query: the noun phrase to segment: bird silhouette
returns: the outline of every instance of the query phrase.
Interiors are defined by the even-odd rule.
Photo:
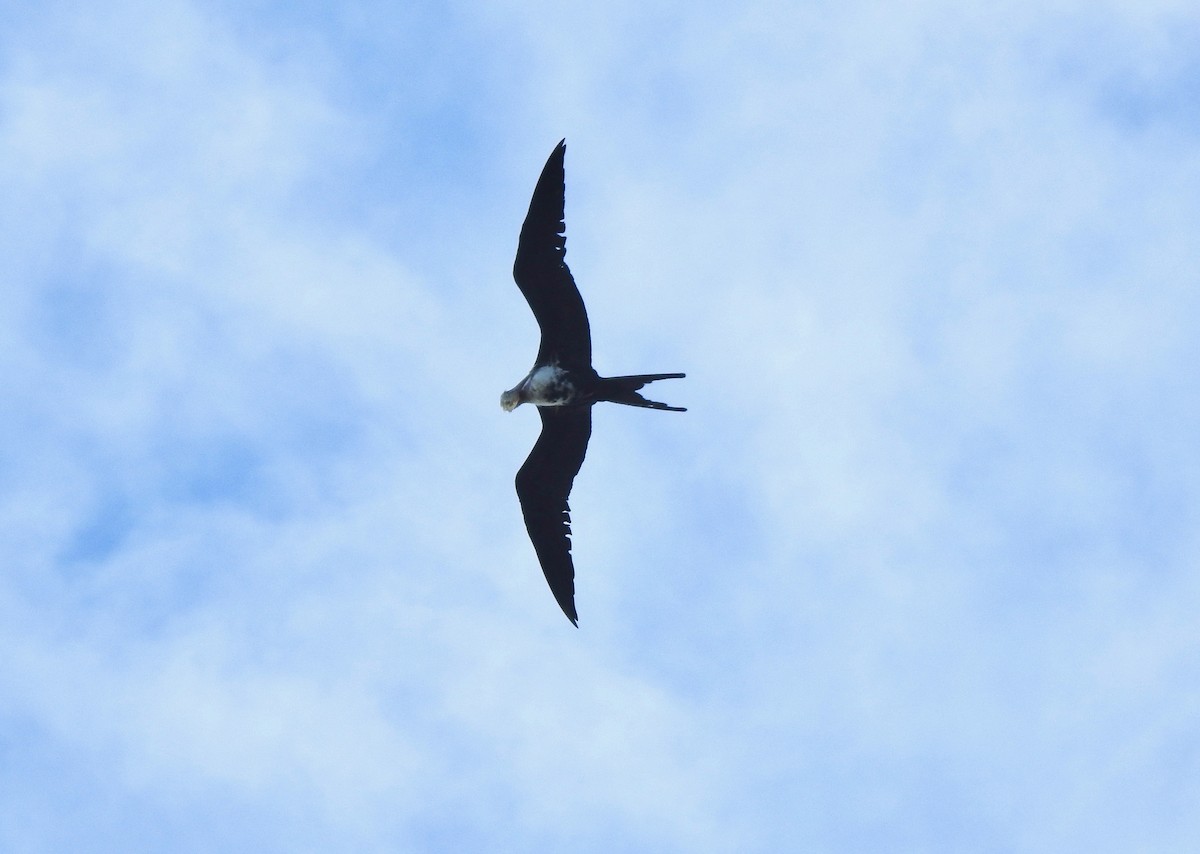
[[[551,153],[536,184],[519,239],[513,271],[514,278],[537,320],[542,335],[534,366],[515,387],[501,394],[501,407],[508,412],[525,402],[536,405],[543,425],[538,440],[516,476],[516,489],[527,530],[550,588],[565,615],[578,627],[578,617],[574,600],[574,567],[571,553],[569,497],[573,482],[584,461],[591,433],[591,406],[602,401],[647,408],[680,412],[687,410],[646,399],[637,392],[647,384],[662,379],[683,378],[685,373],[664,373],[602,378],[592,367],[590,329],[584,302],[565,262],[564,181],[565,138]]]

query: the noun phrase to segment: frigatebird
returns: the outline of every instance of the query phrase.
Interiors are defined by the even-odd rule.
[[[549,156],[535,187],[525,221],[521,229],[513,271],[514,278],[536,318],[542,336],[534,367],[515,387],[501,394],[501,408],[510,412],[522,403],[536,404],[542,423],[540,436],[517,474],[515,484],[526,527],[548,584],[563,612],[578,627],[578,618],[574,601],[574,572],[568,499],[574,479],[584,460],[591,433],[591,406],[604,400],[631,406],[680,412],[687,410],[644,398],[638,390],[657,380],[685,377],[681,372],[601,378],[592,366],[590,328],[583,300],[565,261],[564,180],[565,138]]]

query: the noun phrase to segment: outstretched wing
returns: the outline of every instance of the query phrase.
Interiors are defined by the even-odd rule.
[[[578,625],[574,599],[574,571],[571,550],[568,497],[575,477],[583,463],[591,431],[591,406],[577,407],[537,407],[542,420],[542,431],[530,454],[516,476],[516,489],[527,529],[547,581],[559,605],[573,624]]]
[[[531,308],[541,330],[541,342],[536,363],[540,365],[555,361],[564,368],[585,369],[591,367],[590,330],[584,303],[565,262],[564,169],[565,139],[550,155],[536,184],[527,215],[521,230],[513,272],[515,280]]]

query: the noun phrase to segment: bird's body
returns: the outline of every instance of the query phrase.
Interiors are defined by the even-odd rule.
[[[502,398],[502,406],[506,411],[510,411],[521,403],[531,403],[538,406],[560,406],[578,404],[581,398],[580,388],[583,384],[575,374],[554,364],[536,365],[518,386],[506,393]]]
[[[590,329],[583,301],[565,262],[564,183],[565,139],[551,154],[539,178],[521,231],[513,276],[537,319],[542,339],[534,366],[521,382],[501,395],[501,407],[508,412],[525,402],[537,406],[542,422],[542,432],[516,478],[516,487],[527,529],[552,593],[569,619],[578,625],[574,601],[574,570],[570,550],[569,492],[585,456],[591,432],[591,407],[595,402],[608,401],[639,407],[678,411],[685,410],[645,399],[638,391],[652,381],[685,376],[681,373],[602,377],[592,368]]]

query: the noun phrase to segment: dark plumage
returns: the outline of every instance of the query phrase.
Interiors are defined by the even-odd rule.
[[[574,479],[584,460],[591,432],[591,405],[601,401],[669,411],[686,411],[644,398],[638,391],[655,380],[684,377],[683,372],[603,378],[592,368],[590,330],[584,303],[565,262],[564,171],[565,139],[553,150],[536,184],[520,236],[513,274],[540,327],[541,341],[534,367],[516,387],[501,394],[501,406],[508,412],[525,402],[537,405],[543,431],[516,477],[516,488],[527,529],[550,589],[567,617],[578,626],[574,597],[574,571],[571,553],[568,499]]]

